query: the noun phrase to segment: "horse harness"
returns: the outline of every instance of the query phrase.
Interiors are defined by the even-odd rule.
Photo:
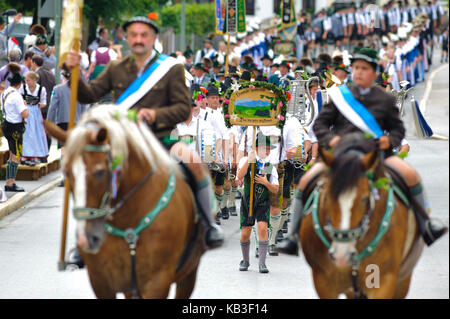
[[[145,184],[154,173],[154,168],[142,178],[116,205],[112,206],[110,204],[111,199],[115,199],[117,195],[117,178],[120,173],[120,166],[116,167],[114,166],[109,144],[99,145],[90,144],[85,146],[84,152],[102,152],[107,154],[107,162],[109,169],[108,180],[109,186],[102,198],[101,203],[99,208],[81,207],[77,207],[73,208],[74,217],[78,220],[87,220],[94,219],[111,215],[122,207],[126,202],[130,198]],[[158,215],[167,205],[170,201],[176,187],[176,180],[173,170],[170,174],[167,187],[154,208],[142,218],[140,222],[136,228],[131,228],[124,230],[119,229],[109,224],[105,224],[105,231],[109,234],[123,238],[129,246],[129,250],[131,258],[131,292],[134,299],[140,298],[137,286],[136,263],[136,248],[139,234],[151,224]]]
[[[348,230],[338,230],[332,227],[328,214],[327,217],[327,224],[322,228],[319,220],[318,211],[320,194],[323,184],[323,180],[319,180],[316,186],[307,199],[305,205],[304,215],[311,213],[313,221],[314,230],[324,245],[330,250],[331,248],[331,243],[324,234],[323,229],[327,232],[332,241],[339,242],[348,242],[355,241],[366,234],[369,228],[370,218],[374,211],[375,202],[378,198],[377,190],[373,185],[373,172],[369,171],[364,174],[369,180],[372,190],[370,193],[370,204],[358,226]],[[392,183],[388,188],[388,192],[385,212],[380,224],[376,235],[361,252],[356,251],[351,254],[351,258],[352,270],[351,275],[355,299],[363,298],[367,298],[365,294],[360,290],[357,284],[357,280],[360,262],[375,251],[379,243],[389,229],[391,218],[395,208],[395,200],[394,193],[409,207],[409,203],[407,197],[398,186]],[[393,178],[389,178],[391,182]]]

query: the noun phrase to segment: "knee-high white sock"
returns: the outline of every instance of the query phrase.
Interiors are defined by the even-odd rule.
[[[276,237],[277,233],[280,228],[281,214],[279,214],[275,216],[270,216],[270,223],[271,231],[269,240],[269,244],[271,245],[275,245]]]
[[[232,186],[229,197],[227,206],[228,208],[237,206],[235,204],[235,200],[236,194],[238,187],[236,186]]]
[[[224,207],[229,207],[227,206],[228,202],[230,193],[230,189],[226,190],[226,188],[223,192],[223,198],[221,202],[221,209],[226,208]]]

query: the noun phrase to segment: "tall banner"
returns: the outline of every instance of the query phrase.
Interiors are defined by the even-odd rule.
[[[61,34],[59,58],[61,67],[65,60],[66,55],[72,50],[78,52],[80,49],[80,45],[82,33],[82,16],[83,0],[65,0],[63,4],[63,12],[61,28]],[[65,189],[64,198],[63,217],[60,253],[58,264],[58,270],[61,271],[65,270],[67,265],[65,258],[67,231],[70,189],[68,180],[66,177],[64,180]],[[77,96],[78,90],[79,66],[75,66],[72,70],[72,74],[70,84],[71,95],[70,98],[69,119],[68,128],[70,130],[74,127],[75,119]]]
[[[246,31],[245,14],[245,0],[226,0],[226,13],[224,25],[222,29],[223,33],[231,34],[242,33]],[[217,9],[216,12],[217,15]]]
[[[227,33],[226,32],[225,26],[226,12],[227,0],[215,0],[216,8],[215,12],[216,20],[216,33],[223,34]]]
[[[236,0],[237,2],[237,32],[240,33],[246,32],[246,23],[245,16],[246,18],[245,0]]]
[[[280,7],[281,24],[277,28],[278,33],[281,39],[289,41],[293,41],[296,34],[297,28],[296,29],[297,24],[296,15],[294,5],[294,0],[282,0]]]
[[[61,67],[65,60],[67,53],[75,47],[75,43],[81,40],[82,34],[82,22],[81,11],[83,7],[83,0],[65,0],[63,3],[63,14],[61,28],[61,33],[60,48],[59,56],[60,66]]]

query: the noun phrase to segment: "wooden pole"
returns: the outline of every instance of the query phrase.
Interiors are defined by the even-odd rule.
[[[68,179],[66,178],[64,183],[65,185],[64,204],[63,219],[61,239],[60,255],[58,265],[58,270],[60,271],[65,270],[66,263],[65,262],[66,241],[67,233],[68,216],[69,204],[69,199],[70,191]],[[74,126],[75,119],[77,98],[78,90],[78,83],[80,71],[78,65],[72,69],[71,74],[70,87],[71,91],[70,108],[68,130],[71,130]],[[74,44],[74,49],[77,53],[80,48],[80,41],[76,40]]]
[[[229,76],[228,75],[229,61],[229,55],[230,39],[230,34],[228,33],[227,45],[226,52],[225,70],[225,77]]]
[[[249,218],[251,219],[253,215],[253,192],[254,186],[255,166],[255,162],[252,162],[251,165],[251,175],[250,192],[249,211]],[[255,151],[256,149],[256,140],[255,142],[256,136],[256,126],[252,126],[253,128],[253,132],[252,147],[252,151]]]

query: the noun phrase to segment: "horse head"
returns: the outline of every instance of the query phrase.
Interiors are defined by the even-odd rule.
[[[378,150],[372,141],[365,138],[360,134],[350,134],[343,137],[333,152],[322,149],[318,150],[327,168],[328,177],[324,185],[321,201],[321,206],[326,212],[326,224],[324,228],[331,239],[330,256],[338,267],[348,266],[357,251],[356,247],[358,240],[362,238],[368,230],[369,220],[375,206],[375,200],[371,185],[374,178],[383,173]]]
[[[73,212],[77,222],[77,243],[84,251],[96,254],[105,238],[104,224],[107,217],[110,213],[108,203],[111,198],[112,180],[113,173],[112,168],[112,159],[110,149],[108,131],[98,123],[92,122],[87,123],[80,129],[73,130],[70,132],[63,131],[58,127],[48,122],[44,124],[49,134],[62,142],[72,141],[76,140],[76,147],[71,146],[71,151],[64,162],[64,173],[69,182],[70,188],[73,194],[74,204]]]

